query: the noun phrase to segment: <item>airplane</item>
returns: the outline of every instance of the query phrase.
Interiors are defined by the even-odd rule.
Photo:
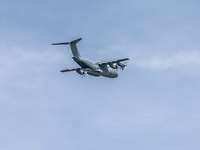
[[[52,43],[52,45],[69,45],[71,49],[73,57],[72,58],[80,67],[72,69],[66,69],[59,71],[62,72],[72,72],[74,71],[81,75],[85,75],[86,74],[97,77],[101,76],[111,78],[116,78],[118,77],[118,73],[115,71],[120,67],[123,71],[126,66],[123,62],[129,60],[129,58],[125,58],[111,61],[100,62],[94,63],[81,57],[79,52],[77,48],[77,43],[83,39],[81,38],[79,38],[70,42],[58,43]]]

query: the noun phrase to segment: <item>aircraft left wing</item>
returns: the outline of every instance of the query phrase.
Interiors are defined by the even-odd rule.
[[[77,68],[73,69],[66,69],[59,71],[62,72],[69,72],[79,70],[83,69],[81,68]]]
[[[59,71],[64,73],[65,72],[69,72],[76,71],[78,74],[83,75],[87,73],[88,69],[89,68],[76,68],[72,69],[66,69]]]

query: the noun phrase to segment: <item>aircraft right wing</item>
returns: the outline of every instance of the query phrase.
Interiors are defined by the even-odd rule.
[[[97,64],[100,66],[104,66],[108,65],[112,68],[115,69],[119,68],[117,66],[121,67],[121,68],[123,71],[126,66],[125,64],[121,63],[122,62],[127,61],[130,59],[128,58],[122,58],[124,59],[119,59],[115,60],[102,62],[96,63]]]
[[[113,60],[111,61],[99,62],[96,64],[104,65],[109,64],[118,63],[122,62],[127,61],[130,59],[128,58],[125,58],[121,59]]]

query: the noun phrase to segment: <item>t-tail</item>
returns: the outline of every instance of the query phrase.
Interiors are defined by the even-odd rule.
[[[52,45],[70,45],[71,50],[74,57],[79,58],[80,56],[79,52],[77,48],[77,45],[76,44],[81,40],[83,39],[81,38],[79,38],[70,42],[58,43],[52,43]]]

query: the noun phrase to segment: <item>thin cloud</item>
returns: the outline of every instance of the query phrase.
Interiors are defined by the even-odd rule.
[[[181,69],[188,68],[195,68],[200,66],[200,51],[196,51],[198,50],[194,51],[184,51],[171,54],[165,55],[157,55],[151,56],[148,58],[142,58],[139,60],[137,60],[136,65],[143,68],[151,70],[165,70],[177,68]]]

